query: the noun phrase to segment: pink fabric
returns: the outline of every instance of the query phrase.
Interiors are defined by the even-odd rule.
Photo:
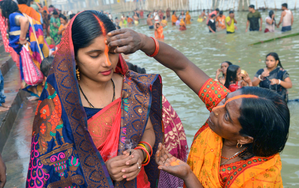
[[[206,22],[207,25],[210,19],[212,14],[215,14],[217,17],[217,11],[216,10],[210,13]]]
[[[39,69],[36,66],[32,60],[29,54],[28,48],[27,50],[25,46],[24,45],[20,53],[22,60],[22,64],[24,77],[24,81],[29,85],[37,85],[43,82],[43,75]]]
[[[162,115],[164,127],[164,133],[165,137],[164,142],[166,148],[169,152],[172,155],[183,161],[187,161],[187,152],[188,148],[185,131],[184,130],[183,125],[178,115],[165,97],[166,96],[162,96]],[[161,170],[160,174],[160,178],[158,178],[162,181],[159,181],[158,188],[183,187],[184,183],[180,178],[171,175]]]

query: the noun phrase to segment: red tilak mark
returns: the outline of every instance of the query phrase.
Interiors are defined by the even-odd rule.
[[[106,30],[103,23],[98,17],[94,15],[97,20],[99,23],[104,37],[104,41],[106,41]],[[109,49],[107,44],[105,44],[105,49],[104,53],[106,57],[106,64],[107,62],[108,66],[111,66],[111,62],[110,61],[109,56],[108,52],[109,54]]]

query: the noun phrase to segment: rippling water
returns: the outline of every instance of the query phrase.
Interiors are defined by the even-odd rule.
[[[177,27],[167,26],[164,30],[165,42],[183,53],[194,63],[209,75],[214,78],[216,69],[220,67],[220,63],[226,60],[241,66],[241,68],[246,70],[252,78],[258,69],[265,67],[264,61],[266,54],[273,51],[279,54],[282,64],[289,73],[293,84],[293,88],[289,90],[289,99],[299,99],[299,86],[298,82],[299,78],[299,54],[299,36],[278,40],[268,43],[253,46],[249,46],[249,44],[259,41],[281,36],[281,32],[266,34],[259,32],[253,32],[245,33],[246,19],[246,13],[236,13],[238,30],[236,34],[232,35],[228,35],[223,31],[213,34],[208,33],[208,29],[205,25],[194,20],[192,25],[188,26],[186,31],[180,32]],[[201,100],[170,70],[162,66],[153,59],[148,57],[141,52],[138,52],[125,58],[133,63],[146,68],[148,73],[158,73],[162,75],[163,81],[163,92],[179,115],[183,123],[188,139],[188,145],[190,146],[195,133],[208,118],[209,114]],[[299,128],[298,124],[299,118],[297,115],[299,108],[299,103],[294,102],[288,104],[291,111],[291,122],[290,133],[287,145],[281,156],[283,165],[282,170],[282,175],[285,187],[299,187]],[[150,36],[154,36],[154,32],[148,30],[148,26],[142,26],[145,22],[139,26],[132,28],[137,31],[146,34]],[[299,13],[294,13],[295,17],[295,25],[289,34],[298,32],[297,20],[299,17]],[[267,13],[262,11],[263,20]],[[193,18],[197,16],[194,13]],[[279,11],[276,15],[280,15]]]

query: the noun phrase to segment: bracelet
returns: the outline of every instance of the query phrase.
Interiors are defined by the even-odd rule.
[[[261,75],[259,75],[258,78],[260,81],[263,81],[263,79],[261,79]]]
[[[143,151],[147,154],[146,157],[147,158],[143,161],[142,166],[144,166],[148,165],[150,161],[150,157],[148,156],[150,156],[146,148],[139,146],[138,145],[135,149],[135,150],[138,149],[142,150]]]
[[[155,39],[153,37],[149,37],[152,38],[154,40],[155,44],[155,50],[153,54],[151,55],[147,55],[150,57],[154,57],[158,54],[159,50],[159,42]]]
[[[145,146],[145,147],[150,154],[151,157],[153,153],[153,151],[152,146],[148,143],[144,141],[142,141],[137,145],[141,145]],[[149,148],[150,150],[151,151],[148,150]],[[147,149],[147,147],[148,147],[148,148]]]
[[[25,38],[21,38],[21,36],[19,40],[21,41],[25,41],[27,39]]]
[[[215,79],[213,80],[218,82],[220,80],[217,79]]]
[[[281,80],[279,79],[278,85],[282,84],[281,83]]]

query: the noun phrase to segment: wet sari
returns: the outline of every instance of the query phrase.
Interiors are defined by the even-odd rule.
[[[58,35],[58,33],[60,25],[60,19],[58,18],[54,18],[54,17],[53,15],[50,19],[50,35],[51,37],[54,41],[57,46],[60,43],[61,39],[61,35]],[[54,24],[55,23],[58,27],[59,28],[54,27],[53,23]]]
[[[29,38],[29,44],[30,42],[29,48],[30,56],[32,60],[38,69],[40,69],[40,65],[43,58],[48,57],[49,53],[49,50],[43,36],[43,28],[41,24],[37,21],[27,16],[27,17],[30,21],[29,28],[26,38]],[[19,45],[20,31],[21,29],[19,25],[15,22],[16,20],[16,16],[18,16],[23,17],[24,15],[20,13],[16,12],[11,14],[10,13],[9,19],[10,25],[9,42],[9,46],[13,48],[15,52],[19,55],[19,66],[20,74],[22,82],[25,87],[25,89],[27,89],[32,86],[26,84],[24,81],[23,69],[22,60],[20,53],[23,47],[22,45]]]
[[[61,42],[47,79],[45,87],[38,103],[36,114],[33,125],[32,144],[30,162],[28,170],[27,187],[137,187],[137,178],[131,181],[113,182],[110,177],[104,161],[117,155],[121,155],[125,148],[125,140],[129,139],[133,141],[133,148],[135,148],[141,139],[149,117],[155,130],[156,142],[153,148],[153,154],[157,151],[158,142],[163,142],[164,136],[162,122],[162,111],[161,107],[162,87],[160,76],[152,74],[146,75],[141,75],[128,70],[127,65],[121,56],[119,56],[119,61],[114,73],[123,75],[123,85],[121,97],[94,115],[88,121],[86,111],[82,105],[76,75],[76,64],[74,54],[71,30],[74,19],[72,19]],[[153,156],[151,162],[140,171],[145,173],[144,183],[147,179],[152,188],[156,187],[159,177],[159,172]],[[102,132],[98,131],[97,126],[101,126]],[[100,135],[105,132],[106,136]],[[110,124],[106,127],[102,126]]]
[[[187,11],[186,14],[186,19],[185,17],[186,23],[187,24],[191,24],[191,17],[189,13],[189,11]]]
[[[178,20],[177,16],[173,14],[172,17],[172,25],[175,25],[177,20]]]
[[[246,160],[242,160],[234,163],[220,166],[222,147],[222,138],[215,133],[209,128],[208,123],[205,123],[205,125],[199,129],[194,138],[188,159],[188,163],[194,173],[204,187],[214,188],[219,187],[226,187],[235,188],[239,187],[250,188],[268,187],[279,188],[283,188],[281,176],[281,164],[280,155],[278,154],[268,157],[260,157],[256,156]],[[206,105],[207,109],[210,111],[217,106],[220,101],[225,98],[229,91],[225,87],[211,79],[209,79],[201,89],[199,92],[199,96]]]

